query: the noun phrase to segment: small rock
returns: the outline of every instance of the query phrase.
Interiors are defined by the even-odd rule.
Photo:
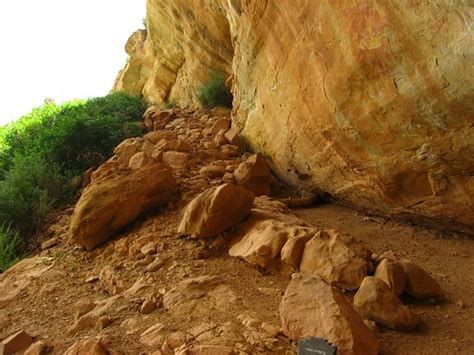
[[[34,339],[23,330],[20,330],[2,341],[3,347],[4,345],[4,350],[5,354],[11,354],[17,352],[30,346],[33,340]]]
[[[91,311],[96,307],[96,303],[93,302],[87,299],[81,299],[73,306],[76,310],[75,314],[75,318],[76,320]]]
[[[222,181],[225,183],[234,183],[235,181],[234,175],[231,173],[228,172],[226,173],[222,176]]]
[[[215,135],[219,133],[222,130],[226,131],[230,128],[231,124],[231,120],[226,118],[221,118],[216,120],[210,129],[210,134]]]
[[[92,276],[91,276],[85,279],[87,280],[84,280],[88,283],[92,283],[97,281],[99,280],[99,276],[95,275],[94,275]]]
[[[218,166],[214,165],[210,165],[208,166],[202,167],[199,172],[201,176],[209,177],[210,178],[217,178],[221,177],[226,173],[225,171],[225,167]]]
[[[271,173],[270,168],[264,157],[260,153],[251,155],[245,162],[242,162],[234,172],[234,174],[237,184],[246,188],[253,192],[257,196],[266,195],[270,195],[271,191],[272,176]]]
[[[154,242],[150,242],[143,246],[140,250],[142,254],[147,255],[151,255],[155,253],[156,251],[156,243]]]
[[[41,244],[41,249],[44,250],[51,248],[59,244],[60,240],[60,238],[56,237],[54,237],[46,241]]]
[[[403,269],[398,262],[390,261],[392,260],[387,258],[382,260],[375,270],[375,274],[374,276],[384,281],[397,296],[401,295],[404,292],[406,280],[406,276]]]
[[[137,170],[154,161],[143,152],[138,152],[133,155],[130,159],[128,166],[131,170]]]
[[[418,299],[433,298],[442,298],[443,296],[441,288],[437,281],[430,276],[425,270],[411,261],[406,259],[399,261],[400,266],[402,267],[406,275],[407,279],[405,287],[405,292],[410,295]]]
[[[201,345],[193,345],[182,350],[176,353],[176,355],[185,355],[189,354],[204,355],[234,355],[235,353],[231,347],[220,345],[207,345],[203,344]]]
[[[190,334],[178,331],[169,335],[166,341],[167,346],[172,349],[175,349],[193,340],[194,337]]]
[[[157,257],[156,256],[155,260],[146,267],[146,271],[149,272],[154,272],[159,270],[166,262],[164,259]]]
[[[230,128],[232,129],[227,130],[224,136],[230,144],[237,146],[240,148],[244,147],[243,146],[243,141],[240,136],[238,131],[236,129]]]
[[[88,338],[90,339],[86,339],[78,341],[65,351],[64,355],[81,355],[85,354],[90,355],[109,355],[109,350],[105,346],[100,340],[96,339]]]
[[[353,300],[355,308],[362,317],[374,321],[379,324],[395,330],[410,330],[416,328],[421,322],[420,318],[399,300],[397,296],[393,293],[385,282],[376,277],[366,277],[363,281]]]
[[[181,169],[186,167],[188,162],[188,154],[183,152],[172,151],[168,151],[163,153],[162,161],[167,164],[173,168]]]
[[[140,311],[140,313],[144,314],[148,314],[152,312],[156,309],[156,299],[153,295],[153,297],[147,298],[143,303],[141,306]]]
[[[149,328],[144,332],[141,334],[140,339],[140,343],[146,346],[151,347],[160,347],[163,342],[164,335],[162,333],[165,327],[162,323],[158,323],[153,326]]]
[[[46,344],[42,341],[41,340],[32,344],[29,347],[24,353],[24,355],[42,355],[46,352],[47,348]],[[0,349],[0,354],[2,353]]]

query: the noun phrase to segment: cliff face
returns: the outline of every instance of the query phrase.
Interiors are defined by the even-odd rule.
[[[127,45],[130,61],[117,80],[115,88],[141,94],[152,102],[175,101],[183,105],[195,104],[195,90],[205,79],[209,69],[219,70],[233,76],[234,126],[240,129],[254,150],[263,152],[269,157],[276,172],[287,181],[310,190],[322,190],[341,200],[388,215],[398,215],[450,224],[469,232],[474,232],[474,137],[473,42],[472,31],[474,8],[469,1],[439,0],[368,1],[348,0],[321,1],[285,0],[279,1],[245,0],[148,0],[147,36],[134,34]]]

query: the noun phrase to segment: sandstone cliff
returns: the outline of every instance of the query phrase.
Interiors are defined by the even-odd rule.
[[[474,137],[473,42],[472,29],[474,9],[470,1],[438,0],[369,1],[347,0],[322,1],[284,0],[147,0],[147,32],[134,33],[126,46],[131,59],[117,79],[115,89],[141,94],[151,102],[175,101],[182,105],[196,104],[195,93],[210,68],[233,76],[234,112],[233,123],[243,134],[254,150],[264,152],[279,175],[290,183],[312,190],[324,191],[343,201],[388,215],[397,215],[446,224],[474,233]]]

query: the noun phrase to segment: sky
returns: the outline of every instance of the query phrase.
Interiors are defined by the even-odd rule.
[[[0,0],[0,126],[29,113],[32,108],[41,106],[47,96],[59,103],[77,98],[86,98],[106,95],[110,91],[119,70],[125,65],[127,58],[124,48],[126,41],[133,31],[143,27],[142,20],[146,15],[146,0]]]

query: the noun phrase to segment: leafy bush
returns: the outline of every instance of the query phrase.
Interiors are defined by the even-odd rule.
[[[175,108],[177,106],[176,102],[172,101],[169,101],[164,103],[163,108],[166,109],[166,110]]]
[[[41,225],[45,217],[53,208],[58,207],[70,201],[73,196],[73,192],[68,182],[70,178],[64,174],[59,167],[53,163],[46,161],[40,155],[35,154],[30,156],[19,155],[15,156],[12,167],[6,174],[5,179],[0,180],[0,224],[10,223],[16,230],[18,230],[24,235],[30,235]]]
[[[147,105],[139,99],[122,93],[114,93],[104,97],[87,100],[78,100],[58,106],[53,103],[35,109],[28,115],[0,130],[0,225],[8,225],[9,234],[3,230],[3,242],[6,246],[14,231],[19,231],[23,237],[27,237],[36,231],[51,210],[70,202],[74,194],[69,182],[72,177],[80,174],[92,166],[101,164],[112,155],[114,147],[126,138],[141,134],[140,123],[141,117]]]
[[[101,163],[112,154],[114,147],[124,139],[141,134],[139,120],[146,107],[145,103],[138,98],[129,96],[123,93],[114,93],[107,96],[88,100],[78,100],[59,106],[48,104],[38,109],[33,110],[31,114],[14,123],[8,130],[0,146],[0,167],[5,173],[11,166],[14,155],[21,155],[25,156],[36,155],[59,166],[64,173],[73,174],[78,174],[90,167]]]
[[[19,234],[13,230],[8,225],[2,224],[0,227],[0,272],[4,271],[13,264],[18,261],[21,247],[22,243],[22,240]]]
[[[199,102],[203,107],[207,108],[218,107],[216,106],[232,107],[233,96],[230,91],[225,84],[225,78],[223,74],[215,71],[210,71],[208,75],[208,79],[198,90],[197,97]]]

